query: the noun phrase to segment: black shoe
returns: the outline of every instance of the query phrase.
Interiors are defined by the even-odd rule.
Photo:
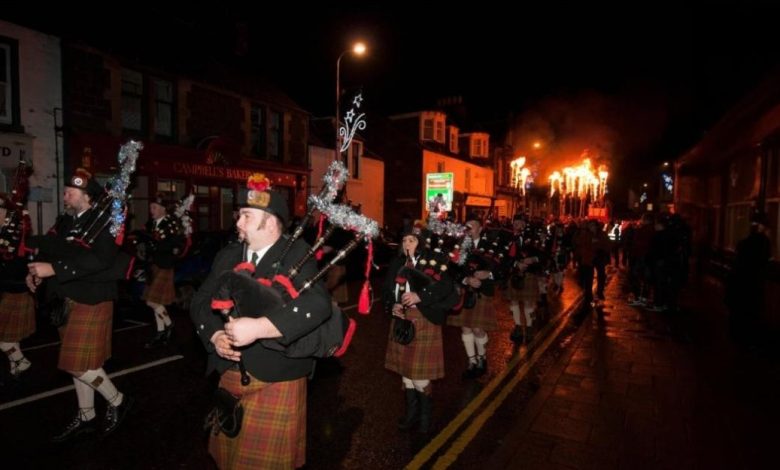
[[[148,341],[144,345],[144,349],[152,349],[158,347],[163,346],[167,344],[166,335],[166,330],[162,330],[155,333],[155,335]]]
[[[481,377],[483,375],[487,372],[487,361],[486,356],[478,356],[477,359],[477,363],[476,367],[477,373],[477,377]]]
[[[476,378],[479,376],[479,372],[477,368],[477,363],[475,363],[469,362],[468,368],[463,372],[462,377],[464,379],[471,379]]]
[[[70,423],[66,425],[62,431],[51,438],[51,442],[58,443],[64,442],[77,437],[81,435],[91,433],[96,431],[96,419],[92,419],[88,421],[83,421],[80,416],[80,412],[77,412],[75,416]]]
[[[524,338],[522,328],[520,325],[515,325],[515,326],[509,336],[510,340],[515,343],[520,344],[522,344]]]
[[[134,402],[133,398],[125,395],[122,402],[119,406],[114,406],[108,405],[106,411],[102,431],[104,435],[107,435],[114,431],[121,423],[124,419]]]
[[[165,327],[162,333],[163,333],[166,345],[169,342],[172,336],[175,322],[171,318],[171,323]]]
[[[525,336],[527,340],[528,345],[529,344],[533,341],[534,335],[534,327],[529,325],[526,329]]]
[[[405,389],[406,407],[406,414],[398,422],[398,429],[402,431],[407,431],[419,420],[419,393],[413,388],[409,389]]]

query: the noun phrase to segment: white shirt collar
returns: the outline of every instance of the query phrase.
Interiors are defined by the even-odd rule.
[[[258,255],[258,265],[266,253],[270,248],[273,245],[269,245],[259,250],[252,250],[248,248],[247,247],[247,251],[246,258],[247,256],[247,261],[251,261],[253,253],[257,253]]]

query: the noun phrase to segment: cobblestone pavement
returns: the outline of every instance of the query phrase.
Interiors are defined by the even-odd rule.
[[[571,346],[541,378],[538,390],[518,416],[512,430],[500,439],[500,446],[485,463],[484,468],[671,468],[773,468],[773,438],[777,420],[778,364],[776,352],[756,350],[743,351],[735,348],[726,335],[726,317],[717,283],[711,280],[697,282],[684,292],[681,313],[661,313],[627,305],[625,301],[625,275],[620,271],[608,285],[606,305],[590,313],[575,336]]]

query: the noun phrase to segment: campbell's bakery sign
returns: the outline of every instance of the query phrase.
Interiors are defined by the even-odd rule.
[[[177,174],[187,176],[205,177],[236,180],[241,181],[246,181],[253,171],[247,169],[233,168],[211,165],[180,162],[173,162],[173,171]]]

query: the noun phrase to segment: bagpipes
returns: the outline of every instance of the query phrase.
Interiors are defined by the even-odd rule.
[[[90,249],[101,233],[108,229],[118,246],[123,245],[127,208],[127,191],[132,173],[135,171],[139,151],[144,147],[141,143],[132,140],[121,146],[118,156],[119,172],[109,182],[93,203],[85,221],[72,229],[65,238],[48,236],[34,237],[31,241],[31,247],[36,249],[38,254],[51,257],[78,257],[84,248]],[[120,250],[111,266],[101,273],[103,280],[127,280],[132,270],[134,257]],[[56,224],[48,233],[55,233]]]
[[[288,239],[279,256],[272,265],[275,273],[271,278],[253,278],[255,264],[245,262],[238,264],[233,270],[220,275],[217,292],[210,307],[223,315],[261,317],[264,313],[288,305],[319,282],[333,266],[345,257],[365,239],[369,244],[369,267],[371,260],[371,239],[378,235],[378,226],[376,222],[354,212],[349,207],[331,203],[346,180],[347,171],[342,162],[334,161],[324,177],[325,183],[319,195],[309,197],[309,209],[299,225]],[[339,357],[346,352],[356,327],[355,321],[347,316],[337,307],[333,305],[331,314],[327,320],[309,333],[289,344],[284,344],[276,339],[260,339],[261,346],[284,353],[288,358],[314,358]],[[312,218],[315,209],[325,215],[333,226],[339,226],[355,233],[355,237],[345,246],[339,250],[335,257],[313,276],[303,282],[299,289],[295,288],[292,281],[299,275],[304,265],[314,256],[334,229],[326,230],[299,260],[292,263],[286,273],[281,273],[281,266],[293,246],[303,233],[305,227]],[[249,378],[241,361],[239,361],[243,385],[249,384]],[[359,312],[366,314],[368,310],[363,304],[371,304],[361,298]]]
[[[5,208],[7,212],[0,231],[0,259],[6,261],[25,257],[30,251],[26,244],[27,238],[31,229],[31,221],[25,205],[29,189],[29,177],[31,173],[31,168],[24,159],[20,159],[17,167],[11,192],[4,200],[0,201],[0,205]]]

